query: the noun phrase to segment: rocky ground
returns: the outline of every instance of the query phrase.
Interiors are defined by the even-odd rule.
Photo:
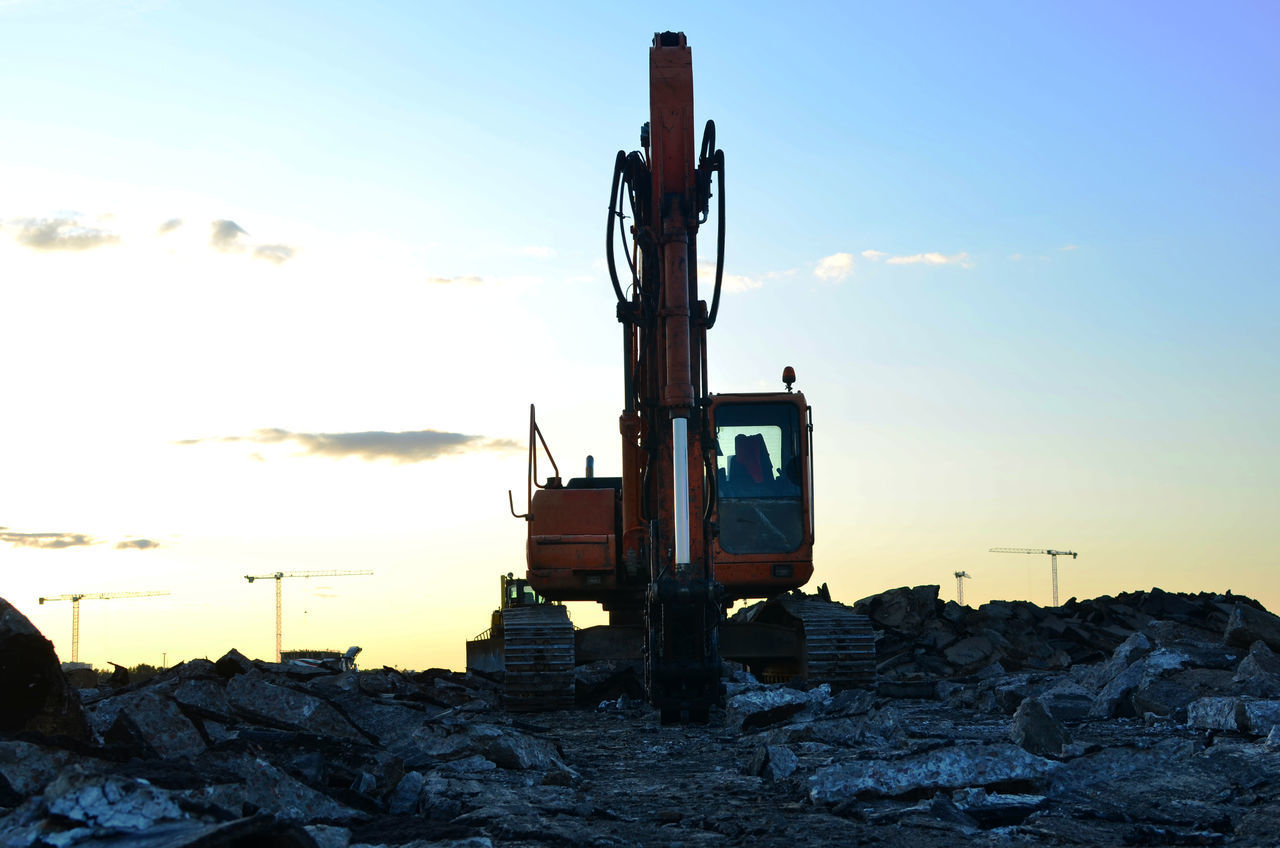
[[[881,681],[875,691],[830,692],[827,688],[758,684],[742,669],[728,671],[726,707],[707,726],[661,727],[655,712],[625,692],[635,683],[612,668],[583,669],[576,710],[517,716],[497,709],[494,681],[449,671],[343,670],[251,661],[233,650],[217,661],[188,661],[138,685],[78,691],[63,676],[48,642],[14,609],[0,600],[0,846],[295,846],[832,845],[1275,845],[1280,836],[1280,620],[1244,596],[1142,592],[1042,609],[1026,603],[992,603],[975,610],[939,601],[936,585],[888,591],[856,604],[878,627]]]

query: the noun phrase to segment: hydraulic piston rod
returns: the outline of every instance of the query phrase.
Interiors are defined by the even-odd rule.
[[[672,418],[673,481],[674,493],[673,531],[675,554],[675,560],[677,572],[683,571],[690,564],[690,515],[688,473],[688,436],[687,431],[688,419],[683,417]]]

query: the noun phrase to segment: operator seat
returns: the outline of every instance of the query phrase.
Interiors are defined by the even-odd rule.
[[[735,438],[735,453],[729,462],[729,482],[739,491],[749,491],[774,482],[773,469],[763,435],[758,434],[738,434]]]

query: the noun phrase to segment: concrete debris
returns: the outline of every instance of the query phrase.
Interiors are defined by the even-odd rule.
[[[1206,697],[1191,702],[1188,706],[1188,723],[1191,727],[1212,730],[1237,731],[1242,730],[1238,715],[1239,699],[1235,697]]]
[[[758,747],[753,753],[745,767],[745,773],[762,777],[770,781],[779,781],[791,776],[799,766],[799,759],[789,746],[778,744],[766,744]]]
[[[756,729],[777,723],[797,714],[814,703],[814,698],[808,692],[782,687],[762,687],[733,696],[727,703],[727,721],[745,731]]]
[[[991,745],[959,744],[935,749],[907,758],[890,760],[878,759],[839,764],[818,769],[810,779],[810,798],[817,803],[837,803],[848,798],[866,795],[896,797],[924,790],[997,787],[1007,785],[1041,785],[1056,766],[1053,762],[1031,754],[1013,745],[1002,743]]]
[[[1028,698],[1021,703],[1013,718],[1010,735],[1012,741],[1028,752],[1041,757],[1059,756],[1070,739],[1062,724],[1051,716],[1038,699]]]
[[[325,736],[364,740],[363,734],[354,728],[332,704],[322,698],[267,679],[264,672],[255,670],[231,678],[226,685],[226,694],[232,709],[258,723],[270,726],[279,726]]]
[[[705,726],[665,726],[637,694],[634,667],[601,663],[578,671],[579,710],[517,716],[501,711],[492,679],[448,671],[361,670],[334,663],[267,663],[231,650],[216,661],[194,660],[116,689],[70,687],[44,637],[0,603],[0,658],[0,695],[8,724],[0,728],[0,846],[108,845],[129,848],[228,848],[239,844],[334,848],[613,845],[854,845],[913,848],[967,844],[994,846],[1272,843],[1280,821],[1280,658],[1275,651],[1276,618],[1242,596],[1141,592],[1068,603],[1049,611],[1024,602],[993,602],[974,609],[939,600],[937,587],[898,588],[858,603],[877,626],[881,686],[861,691],[760,683],[742,666],[725,666],[726,706]]]
[[[1039,702],[1051,717],[1060,722],[1074,722],[1082,720],[1088,715],[1094,699],[1092,693],[1083,686],[1071,680],[1065,680],[1047,688],[1038,697]]]
[[[1261,641],[1274,651],[1280,651],[1280,617],[1249,603],[1237,602],[1232,609],[1225,628],[1224,635],[1227,644],[1239,647],[1248,646],[1257,641]]]

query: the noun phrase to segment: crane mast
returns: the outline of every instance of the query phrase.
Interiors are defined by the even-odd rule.
[[[79,605],[81,600],[87,600],[151,597],[168,595],[169,591],[145,591],[141,592],[85,593],[72,593],[38,598],[38,602],[41,606],[48,601],[70,601],[72,605],[72,662],[79,662],[80,609]]]
[[[282,579],[288,578],[334,577],[339,576],[369,576],[374,573],[370,570],[310,570],[312,571],[288,572],[282,571],[260,575],[244,575],[247,582],[251,584],[256,580],[265,580],[270,579],[275,581],[275,661],[280,663],[282,655]]]
[[[1077,558],[1078,554],[1072,551],[1062,551],[1050,549],[1035,548],[994,547],[989,549],[989,552],[1011,553],[1041,555],[1049,555],[1051,559],[1052,605],[1056,608],[1059,604],[1057,559],[1058,555]]]

